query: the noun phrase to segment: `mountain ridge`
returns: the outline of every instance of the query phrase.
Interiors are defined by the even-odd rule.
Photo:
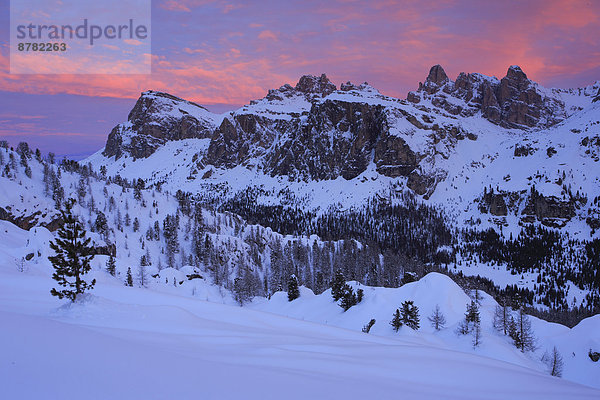
[[[182,175],[173,186],[192,192],[205,192],[215,185],[229,187],[226,191],[244,190],[244,183],[233,184],[242,174],[247,180],[245,187],[270,181],[273,189],[296,182],[326,182],[320,187],[337,186],[337,178],[364,186],[365,195],[343,194],[341,200],[343,208],[359,203],[377,192],[388,191],[387,186],[399,184],[426,200],[431,199],[464,223],[486,218],[493,227],[536,222],[555,227],[565,226],[574,218],[587,222],[592,235],[599,225],[600,217],[596,204],[598,176],[590,173],[598,161],[600,139],[595,128],[599,110],[593,100],[600,89],[600,82],[580,89],[547,89],[530,80],[519,66],[510,66],[504,79],[475,74],[460,73],[455,81],[450,80],[440,65],[432,67],[425,81],[404,100],[384,96],[365,82],[358,86],[348,82],[338,88],[325,76],[302,76],[295,87],[288,84],[269,91],[265,97],[229,113],[213,114],[196,104],[159,92],[144,92],[129,115],[129,120],[112,129],[103,152],[89,158],[94,164],[103,165],[113,174],[128,174],[129,166],[150,157],[168,144],[179,161],[168,170],[152,172],[150,182],[169,184],[174,174]],[[312,193],[299,195],[314,198],[312,207],[325,208],[333,204],[330,198],[320,205],[312,188]],[[382,182],[375,191],[365,187],[365,179]],[[157,162],[148,161],[146,168],[156,169]],[[468,182],[472,176],[480,176],[478,183]],[[344,198],[356,198],[348,203]],[[117,162],[123,156],[127,161]]]

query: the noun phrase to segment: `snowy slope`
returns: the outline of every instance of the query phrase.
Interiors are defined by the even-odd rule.
[[[368,287],[354,282],[353,286],[364,290],[364,300],[346,312],[332,300],[330,289],[318,296],[305,287],[299,299],[289,302],[286,293],[278,292],[269,300],[257,298],[251,308],[309,321],[358,331],[373,318],[377,321],[372,328],[370,334],[412,341],[425,346],[431,345],[487,357],[543,371],[547,368],[541,361],[542,354],[556,346],[564,357],[564,378],[588,385],[598,387],[596,366],[589,360],[588,349],[600,347],[600,336],[596,333],[600,327],[600,316],[588,318],[572,329],[558,324],[549,323],[532,317],[532,325],[537,341],[537,350],[533,353],[523,354],[513,346],[510,338],[499,333],[493,327],[493,316],[497,303],[488,295],[481,292],[480,309],[483,331],[482,344],[474,349],[471,336],[461,336],[456,333],[458,325],[464,318],[466,307],[472,299],[448,277],[437,273],[430,273],[417,282],[407,284],[399,288]],[[397,334],[391,329],[390,322],[394,312],[404,300],[413,300],[420,313],[420,328],[418,333],[404,326]],[[446,327],[437,333],[427,320],[437,305],[446,318]]]
[[[432,399],[499,399],[504,398],[575,399],[598,398],[598,390],[548,376],[531,368],[536,363],[515,357],[507,363],[461,348],[451,349],[433,334],[390,334],[379,320],[380,330],[369,335],[359,332],[356,325],[339,323],[323,324],[275,315],[290,313],[293,305],[303,314],[309,305],[299,302],[309,294],[304,290],[298,304],[287,304],[275,295],[267,312],[218,303],[224,300],[214,293],[209,302],[171,292],[168,287],[151,289],[129,288],[107,276],[100,280],[94,292],[75,304],[67,304],[48,295],[53,283],[42,260],[25,272],[18,272],[7,255],[11,250],[2,242],[0,269],[0,312],[4,328],[0,332],[0,351],[4,358],[0,366],[0,381],[5,396],[12,398],[150,398],[260,398],[319,398],[333,394],[352,398],[372,396],[388,398],[401,394],[407,398]],[[447,310],[450,323],[458,316],[466,296],[457,292],[441,277],[433,275],[405,288],[381,292],[380,288],[367,290],[361,315],[348,314],[348,321],[357,321],[376,314],[381,308],[410,295],[425,308],[425,301],[456,305],[456,310]],[[11,247],[40,244],[33,233],[22,231],[2,223],[2,230],[12,238]],[[577,333],[597,328],[597,321],[590,320]],[[94,270],[93,275],[99,278],[106,272]],[[435,301],[430,291],[444,296]]]

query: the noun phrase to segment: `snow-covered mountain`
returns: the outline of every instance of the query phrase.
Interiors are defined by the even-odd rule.
[[[65,160],[58,164],[22,143],[14,150],[0,141],[0,313],[9,328],[1,331],[0,343],[10,362],[0,367],[0,382],[12,397],[36,397],[49,393],[78,398],[91,391],[103,398],[190,396],[276,398],[289,386],[297,387],[291,399],[326,393],[387,397],[401,392],[413,398],[596,398],[599,391],[578,384],[597,386],[598,319],[597,312],[597,240],[583,240],[592,228],[580,213],[592,215],[599,201],[584,201],[583,188],[593,190],[596,177],[568,159],[570,154],[593,166],[593,142],[569,142],[561,135],[597,115],[594,102],[551,128],[507,129],[479,115],[455,117],[419,110],[422,122],[431,115],[461,127],[434,142],[430,135],[440,130],[420,128],[409,134],[394,132],[406,150],[443,144],[448,156],[416,157],[416,168],[409,173],[398,154],[376,153],[383,130],[395,109],[398,123],[414,124],[400,110],[423,106],[386,98],[365,84],[339,92],[323,77],[302,79],[296,88],[284,87],[248,107],[266,115],[272,112],[271,103],[310,105],[299,123],[321,138],[329,129],[331,163],[319,168],[325,176],[310,176],[314,163],[294,153],[308,137],[281,120],[288,132],[260,131],[289,141],[289,171],[308,171],[301,179],[267,169],[279,150],[260,140],[239,153],[229,150],[248,129],[234,113],[216,117],[197,105],[162,94],[146,92],[127,123],[114,129],[109,140],[122,152],[108,157],[99,153],[82,163]],[[48,293],[53,286],[50,243],[61,223],[58,209],[68,197],[77,199],[74,212],[86,227],[96,252],[89,278],[98,280],[94,291],[74,304],[63,304]],[[518,350],[514,339],[493,327],[496,297],[516,319],[523,308],[568,324],[571,328],[530,317],[537,346],[529,351]],[[522,159],[521,170],[555,160],[570,172],[559,178],[583,185],[579,194],[567,186],[553,197],[543,190],[556,187],[535,175],[535,191],[524,173],[513,165]],[[525,137],[556,145],[558,153],[536,151],[510,162],[499,155],[471,165],[469,151],[516,152],[513,146]],[[421,311],[421,329],[395,332],[389,324],[395,309],[410,299]],[[362,300],[345,312],[331,296],[334,274],[342,273],[353,291],[363,290]],[[475,345],[473,334],[458,334],[470,300],[478,300],[482,326]],[[427,165],[441,174],[432,191],[420,195],[410,183],[414,171],[422,175]],[[563,380],[548,376],[548,355],[556,348],[563,358]],[[75,363],[81,366],[74,373],[75,382],[67,391],[56,374]],[[301,283],[300,298],[290,302],[283,291],[293,274]],[[427,319],[437,304],[447,320],[444,328],[434,331]],[[357,163],[349,164],[334,152],[349,144]],[[492,183],[500,164],[512,170],[513,178]],[[360,169],[362,153],[371,149],[365,170],[354,177],[340,175]],[[341,121],[329,124],[341,106],[348,128],[340,134]],[[573,214],[548,215],[573,203]],[[490,226],[505,234],[507,242],[500,239],[484,229]],[[372,319],[377,320],[368,335],[359,331]],[[390,164],[376,164],[375,153],[389,158]],[[111,255],[116,260],[114,275],[106,271]],[[470,138],[469,125],[487,128]],[[159,371],[162,378],[148,383],[146,377]],[[420,91],[424,103],[437,94]],[[509,201],[524,189],[523,200]],[[587,96],[561,93],[585,101]],[[348,101],[354,96],[372,102]],[[114,362],[124,356],[131,364]],[[504,196],[507,215],[501,213]],[[491,280],[464,277],[482,275]],[[37,385],[25,384],[34,377]]]
[[[476,74],[460,74],[454,82],[449,79],[440,65],[433,67],[424,83],[405,100],[385,96],[367,84],[355,85],[349,82],[337,88],[324,76],[303,76],[295,87],[288,85],[270,91],[266,97],[230,113],[216,115],[197,105],[169,95],[150,91],[142,94],[126,122],[117,126],[110,134],[105,148],[87,160],[97,167],[104,166],[112,177],[117,174],[130,179],[142,178],[153,184],[164,184],[169,190],[205,194],[224,199],[250,187],[260,187],[265,194],[264,202],[286,204],[279,192],[288,188],[294,195],[296,205],[318,211],[333,206],[344,208],[360,205],[377,194],[384,197],[405,188],[445,210],[461,227],[468,221],[485,227],[503,225],[516,234],[520,223],[538,222],[551,227],[567,226],[575,237],[589,238],[600,225],[598,204],[600,139],[597,125],[600,118],[600,104],[591,102],[600,89],[600,83],[578,89],[547,89],[530,80],[518,66],[511,66],[503,79]]]
[[[184,100],[157,92],[144,92],[126,122],[117,126],[109,135],[106,147],[85,161],[113,176],[144,180],[147,185],[188,194],[218,210],[234,212],[249,221],[286,234],[318,235],[328,239],[358,239],[427,263],[440,261],[463,274],[484,276],[500,286],[513,285],[536,292],[526,296],[534,303],[561,310],[578,304],[590,310],[600,288],[597,250],[600,246],[600,106],[600,82],[579,89],[548,89],[530,80],[518,66],[511,66],[502,80],[476,73],[460,75],[452,82],[441,66],[435,65],[424,82],[404,100],[387,97],[368,84],[343,83],[338,89],[326,76],[303,76],[295,86],[285,85],[235,111],[217,115]],[[404,220],[418,204],[432,208],[413,221]],[[389,213],[395,213],[398,220],[390,223]],[[394,209],[397,205],[404,208],[402,216]],[[548,296],[558,286],[560,294]],[[429,247],[420,252],[419,242]]]

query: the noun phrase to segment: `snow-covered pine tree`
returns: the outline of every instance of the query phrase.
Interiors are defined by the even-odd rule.
[[[131,267],[128,267],[127,273],[126,276],[126,281],[125,285],[131,287],[133,286],[133,279],[131,269]]]
[[[84,176],[80,176],[80,178],[77,187],[77,193],[78,199],[80,204],[83,204],[87,191],[86,182]]]
[[[414,330],[418,330],[420,326],[419,325],[420,322],[419,317],[419,311],[417,307],[412,300],[407,300],[402,303],[400,308],[401,314],[402,322],[409,327]]]
[[[66,288],[58,291],[55,287],[51,290],[51,294],[61,299],[66,297],[72,301],[75,301],[78,295],[83,293],[87,290],[91,290],[95,284],[95,278],[89,283],[83,280],[83,276],[91,270],[90,262],[94,256],[92,247],[90,246],[91,238],[86,237],[86,232],[81,222],[73,215],[72,208],[75,203],[75,199],[70,199],[65,202],[64,208],[60,210],[62,216],[63,222],[57,233],[58,238],[50,242],[50,246],[56,255],[48,257],[55,270],[52,276],[55,281],[61,286]]]
[[[113,255],[110,255],[108,260],[107,261],[106,266],[106,270],[110,275],[115,276],[116,270],[116,265],[115,260]]]
[[[394,313],[392,321],[390,323],[395,331],[398,332],[398,331],[402,325],[403,324],[401,315],[400,314],[400,310],[398,309],[396,309],[395,313]]]
[[[358,303],[358,299],[351,286],[345,283],[342,289],[341,301],[340,301],[339,305],[346,311],[350,308]]]
[[[465,320],[468,324],[479,323],[480,321],[480,316],[479,312],[478,303],[474,300],[473,299],[469,305],[467,305],[467,310],[465,316]]]
[[[299,287],[298,282],[296,275],[293,274],[289,277],[288,282],[287,292],[288,296],[288,301],[292,301],[299,297],[300,297]]]
[[[235,299],[241,306],[250,299],[246,285],[243,278],[239,276],[234,279],[233,291]]]
[[[337,302],[342,297],[344,293],[345,279],[344,275],[341,269],[337,269],[334,276],[331,286],[331,291],[333,300]]]
[[[163,235],[165,239],[165,244],[167,263],[167,267],[175,267],[175,259],[174,255],[179,251],[178,230],[179,226],[179,222],[176,216],[171,215],[167,215],[163,222]]]
[[[441,311],[439,305],[436,305],[436,307],[429,318],[428,319],[431,323],[431,325],[437,332],[445,327],[446,321],[445,317]]]

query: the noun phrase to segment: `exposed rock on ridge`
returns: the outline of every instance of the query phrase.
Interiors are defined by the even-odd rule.
[[[537,127],[547,127],[555,124],[565,118],[564,105],[560,100],[544,97],[538,89],[536,84],[530,80],[519,66],[511,66],[508,70],[506,76],[500,80],[479,74],[470,74],[460,73],[455,82],[450,81],[441,65],[435,65],[430,71],[424,84],[420,84],[417,91],[409,93],[407,100],[417,104],[428,97],[433,105],[444,109],[451,114],[456,115],[470,116],[480,111],[485,118],[494,123],[506,127],[516,128]],[[449,96],[464,101],[464,105],[458,104],[454,101],[450,101]]]
[[[149,156],[160,146],[168,141],[192,138],[207,138],[211,137],[215,127],[209,116],[209,111],[196,104],[162,92],[147,91],[142,94],[129,114],[127,123],[118,125],[110,132],[103,154],[108,157],[120,157],[124,154],[128,154],[135,158],[144,158]],[[207,117],[202,118],[203,114]]]

